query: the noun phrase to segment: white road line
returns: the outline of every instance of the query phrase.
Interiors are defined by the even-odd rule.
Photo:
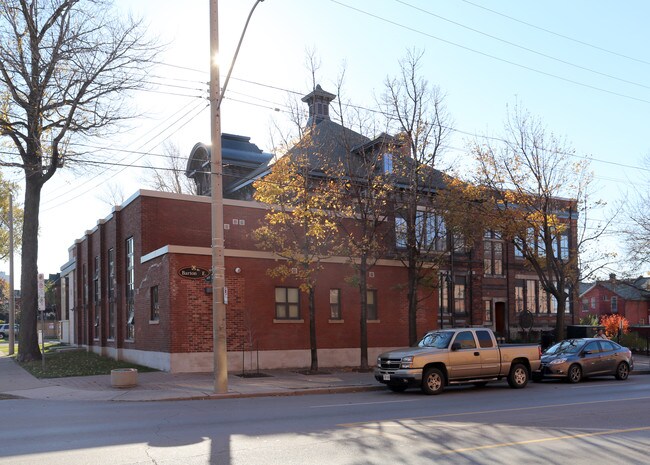
[[[388,401],[372,402],[354,403],[333,404],[310,406],[310,408],[319,408],[342,407],[364,405],[384,404],[395,403],[417,402],[424,400],[421,398],[417,399]]]

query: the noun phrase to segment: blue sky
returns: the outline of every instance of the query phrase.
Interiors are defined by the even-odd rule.
[[[410,48],[424,51],[421,75],[447,95],[445,103],[457,131],[450,142],[452,155],[462,159],[468,134],[500,135],[507,107],[517,101],[545,122],[549,129],[566,137],[579,156],[590,156],[601,196],[612,204],[646,187],[647,169],[641,162],[650,149],[646,136],[650,106],[650,59],[648,23],[650,4],[641,0],[616,4],[598,0],[549,1],[541,2],[466,0],[266,0],[257,7],[244,41],[222,109],[222,131],[250,136],[263,150],[271,150],[269,135],[274,125],[286,126],[289,116],[284,110],[288,92],[309,93],[311,79],[305,63],[306,50],[313,49],[322,63],[317,75],[323,89],[333,91],[338,76],[345,67],[345,96],[356,105],[373,108],[387,77],[398,73],[398,62]],[[128,165],[159,164],[163,139],[174,141],[186,155],[197,141],[209,142],[209,115],[203,90],[209,77],[209,1],[117,0],[116,7],[143,17],[152,33],[169,45],[150,77],[153,92],[135,93],[133,103],[143,115],[122,131],[96,143],[105,148],[94,155]],[[67,248],[111,211],[103,200],[107,184],[119,185],[127,197],[143,186],[144,170],[133,167],[63,173],[45,187],[41,219],[40,272],[55,273],[67,260]],[[229,63],[253,0],[225,0],[219,1],[222,72]],[[608,247],[616,247],[616,238],[611,238]],[[603,218],[605,210],[594,215]]]

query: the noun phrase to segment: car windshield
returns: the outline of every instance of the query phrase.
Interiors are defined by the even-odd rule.
[[[434,331],[426,334],[423,338],[418,344],[418,347],[429,347],[436,348],[440,349],[447,348],[452,337],[454,333],[449,331]]]
[[[567,354],[577,353],[583,345],[583,342],[578,340],[565,340],[550,347],[544,354],[550,355]]]

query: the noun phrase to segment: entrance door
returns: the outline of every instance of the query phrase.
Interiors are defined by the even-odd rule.
[[[494,311],[495,333],[500,337],[505,337],[506,333],[506,306],[505,302],[495,302],[494,307]]]

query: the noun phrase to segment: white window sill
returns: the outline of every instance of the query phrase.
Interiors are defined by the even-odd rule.
[[[371,324],[379,324],[380,322],[380,320],[367,320],[366,323]]]
[[[149,324],[152,325],[156,325],[160,324],[160,321],[158,320],[149,320]]]
[[[344,320],[342,319],[330,319],[329,318],[328,323],[339,324],[344,323]]]
[[[302,319],[275,319],[274,318],[273,323],[284,324],[300,324],[304,323],[304,320]]]

